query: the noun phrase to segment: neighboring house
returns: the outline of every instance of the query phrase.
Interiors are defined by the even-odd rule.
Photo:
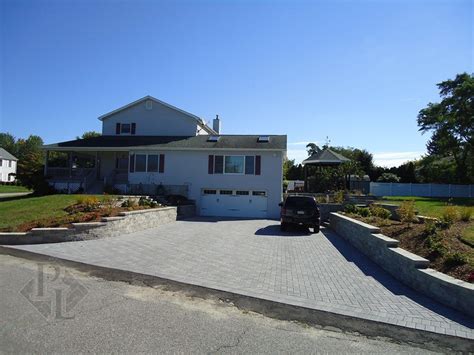
[[[135,194],[179,194],[195,201],[198,214],[206,216],[262,217],[276,218],[280,215],[278,203],[282,200],[282,170],[283,160],[286,155],[286,135],[220,135],[220,119],[215,117],[212,129],[200,118],[147,95],[146,97],[99,117],[102,122],[102,136],[59,143],[44,146],[46,154],[45,174],[55,188],[73,192],[81,188],[88,192],[100,192],[106,186],[112,186],[124,193]],[[59,167],[58,152],[67,152],[67,157]]]
[[[11,182],[15,181],[15,177],[17,170],[17,163],[18,159],[4,149],[0,147],[0,182]]]

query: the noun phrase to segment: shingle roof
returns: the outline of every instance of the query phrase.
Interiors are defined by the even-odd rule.
[[[302,162],[303,165],[307,164],[318,165],[338,165],[351,160],[340,154],[335,152],[328,148],[318,152],[314,154]]]
[[[14,156],[8,152],[4,149],[0,147],[0,158],[7,160],[13,160],[17,161],[18,159]]]
[[[82,149],[103,148],[133,148],[146,147],[147,149],[154,148],[158,149],[162,148],[171,149],[246,149],[271,150],[286,150],[287,139],[286,135],[271,135],[269,142],[258,142],[259,135],[220,135],[217,142],[208,142],[209,135],[189,136],[103,136],[77,140],[62,142],[55,144],[43,146],[44,149],[51,149],[62,150],[59,148],[78,148]]]

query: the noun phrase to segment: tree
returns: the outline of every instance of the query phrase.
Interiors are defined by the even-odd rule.
[[[81,137],[77,136],[76,135],[76,139],[87,139],[96,137],[100,137],[102,135],[98,132],[94,131],[86,131],[88,132],[84,132]]]
[[[433,156],[444,157],[452,157],[455,162],[456,178],[455,182],[466,183],[474,182],[474,77],[472,74],[462,73],[464,74],[458,74],[454,80],[447,80],[437,84],[440,92],[441,102],[437,103],[429,103],[427,107],[421,110],[418,115],[418,123],[419,129],[422,133],[433,132],[427,146],[428,153]]]
[[[15,137],[9,133],[0,133],[0,147],[4,149],[10,153],[15,156],[17,155],[17,151],[16,146]]]
[[[306,145],[308,156],[312,156],[312,155],[317,153],[321,151],[321,149],[314,143],[309,143]]]
[[[400,178],[396,175],[392,173],[384,173],[376,180],[379,182],[391,182],[398,183],[400,180]]]
[[[283,180],[288,180],[288,173],[291,168],[295,165],[295,160],[293,159],[291,160],[287,159],[286,158],[283,164]]]

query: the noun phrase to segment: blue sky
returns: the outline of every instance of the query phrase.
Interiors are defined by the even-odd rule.
[[[288,134],[288,156],[299,161],[305,157],[305,144],[309,141],[323,143],[328,135],[332,145],[350,146],[368,149],[380,165],[394,165],[423,154],[428,136],[419,134],[416,124],[417,112],[429,102],[438,100],[437,83],[464,71],[473,72],[473,1],[382,1],[110,1],[45,1],[1,0],[1,60],[0,131],[9,132],[20,138],[37,133],[48,143],[71,139],[87,130],[100,130],[100,115],[149,94],[210,121],[218,113],[222,119],[223,132],[229,134]]]

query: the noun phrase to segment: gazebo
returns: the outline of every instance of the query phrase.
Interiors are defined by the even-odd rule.
[[[304,192],[308,192],[308,170],[307,166],[310,165],[317,166],[320,170],[324,167],[336,167],[351,160],[340,154],[333,151],[329,148],[324,149],[319,151],[320,152],[315,153],[302,162],[304,170]]]

